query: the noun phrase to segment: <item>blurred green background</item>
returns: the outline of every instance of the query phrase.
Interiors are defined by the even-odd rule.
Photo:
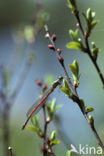
[[[45,32],[43,27],[38,34],[33,49],[35,56],[35,60],[26,78],[23,86],[16,101],[11,110],[10,121],[10,125],[11,139],[10,146],[12,146],[14,154],[16,156],[22,155],[23,156],[35,155],[39,156],[41,155],[40,151],[41,141],[38,136],[31,132],[27,130],[21,132],[21,127],[24,122],[26,117],[26,113],[28,109],[33,103],[37,99],[38,93],[38,89],[34,82],[38,78],[44,78],[48,74],[53,74],[56,80],[58,76],[63,75],[63,72],[55,56],[55,54],[48,50],[47,46],[48,42],[44,37]],[[84,99],[87,105],[95,108],[95,111],[91,114],[94,116],[95,120],[96,127],[100,135],[104,140],[104,135],[103,131],[104,127],[104,106],[103,102],[104,98],[104,90],[102,89],[102,85],[94,67],[89,59],[85,54],[71,50],[66,49],[66,43],[70,41],[70,38],[68,32],[69,29],[75,29],[76,21],[67,6],[67,1],[65,0],[60,1],[60,0],[55,1],[55,0],[42,0],[37,2],[42,4],[42,9],[49,13],[50,18],[47,23],[49,27],[51,33],[55,33],[57,36],[57,42],[56,46],[63,49],[62,55],[64,58],[68,70],[68,65],[72,63],[75,58],[79,61],[80,68],[80,72],[86,72],[86,74],[81,77],[80,81],[80,85],[78,90],[80,97]],[[26,25],[30,24],[33,18],[36,13],[35,1],[31,0],[30,1],[18,0],[10,0],[6,1],[2,0],[0,2],[0,64],[3,63],[7,68],[11,60],[11,55],[16,49],[19,54],[18,54],[15,61],[19,62],[18,63],[15,69],[15,74],[9,86],[11,89],[15,88],[16,82],[20,74],[22,69],[26,51],[28,51],[28,45],[21,42],[18,46],[14,40],[14,32],[22,25]],[[63,137],[68,144],[67,148],[62,141],[54,149],[57,156],[65,156],[66,151],[70,149],[70,145],[72,142],[77,148],[79,144],[93,146],[97,146],[96,140],[93,135],[89,127],[76,104],[74,103],[66,97],[57,89],[52,95],[52,97],[56,97],[57,100],[57,104],[65,104],[57,113],[59,115],[60,121],[57,125],[57,127],[52,123],[49,129],[59,129],[62,133]],[[95,0],[79,0],[77,1],[80,12],[82,12],[91,7],[96,13],[96,18],[99,19],[99,23],[94,30],[90,39],[91,41],[95,41],[96,45],[101,48],[101,52],[99,57],[98,62],[103,73],[104,71],[104,46],[103,42],[104,38],[104,18],[103,14],[104,6],[104,1],[100,0],[99,1]],[[0,155],[2,156],[2,131],[0,128]],[[61,140],[59,133],[58,135],[59,139]],[[18,51],[23,51],[21,53]]]

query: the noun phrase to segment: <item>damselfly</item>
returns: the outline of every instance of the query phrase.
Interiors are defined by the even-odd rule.
[[[54,90],[59,84],[60,86],[60,84],[63,79],[63,77],[59,77],[58,80],[54,81],[52,85],[46,93],[46,94],[42,96],[39,100],[39,103],[38,101],[29,109],[28,114],[27,112],[28,117],[22,128],[22,130],[25,128],[29,120],[32,116],[33,114],[38,112],[42,107],[45,101]]]

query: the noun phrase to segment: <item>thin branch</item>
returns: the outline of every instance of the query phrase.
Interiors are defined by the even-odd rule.
[[[104,151],[104,146],[95,128],[94,124],[95,123],[91,124],[89,119],[88,116],[88,115],[83,107],[80,99],[78,95],[76,87],[74,87],[74,86],[70,80],[70,79],[67,72],[64,62],[63,57],[60,62],[59,58],[60,56],[57,52],[57,50],[53,41],[52,40],[47,26],[45,26],[46,35],[48,39],[49,39],[51,44],[52,44],[51,49],[56,52],[56,53],[58,57],[58,61],[59,61],[62,68],[66,77],[71,88],[73,92],[74,96],[74,98],[72,100],[77,103],[81,111],[88,123],[90,127],[96,138],[98,144],[99,144],[103,151]],[[81,25],[82,34],[83,33],[83,29]]]
[[[9,155],[12,156],[13,156],[12,148],[10,147],[8,147]]]
[[[52,154],[52,156],[56,156],[55,155],[50,145],[47,141],[47,132],[48,124],[51,122],[47,122],[46,112],[45,108],[45,104],[44,102],[43,108],[44,122],[44,126],[43,139],[43,156],[46,156],[46,151],[47,153],[46,149],[46,145],[48,145],[48,150],[51,152],[48,152]]]
[[[43,156],[45,156],[46,152],[45,148],[46,146],[46,142],[47,128],[48,124],[46,116],[45,106],[45,102],[43,106],[43,110],[44,122],[44,126],[43,139]]]
[[[78,24],[78,26],[83,36],[85,42],[86,48],[87,51],[86,51],[93,64],[94,65],[96,70],[103,85],[103,89],[104,87],[104,77],[99,67],[99,66],[96,61],[93,57],[91,53],[91,51],[90,46],[88,41],[88,37],[84,31],[81,20],[79,14],[79,12],[75,13],[77,14],[74,14],[77,20]]]

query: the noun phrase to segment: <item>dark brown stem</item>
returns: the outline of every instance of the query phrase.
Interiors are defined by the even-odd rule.
[[[89,57],[94,65],[98,74],[103,85],[103,89],[104,87],[104,78],[102,73],[96,61],[91,54],[91,51],[88,40],[88,36],[84,33],[84,31],[80,18],[79,13],[75,14],[75,16],[77,20],[80,31],[81,31],[84,38],[87,51],[87,53]]]
[[[8,147],[9,155],[9,156],[13,156],[12,148],[10,147]]]
[[[91,54],[91,52],[88,41],[88,38],[85,38],[86,46],[88,50],[87,49],[88,52],[87,53],[95,67],[99,76],[99,78],[100,78],[103,85],[103,89],[104,87],[104,78],[102,72],[101,72],[99,67],[96,61]]]
[[[79,13],[78,11],[75,15],[76,18],[78,23],[78,27],[79,27],[81,31],[83,36],[84,36],[84,30],[82,25],[81,22],[79,15]]]
[[[85,108],[83,108],[81,101],[78,95],[76,87],[74,87],[74,86],[70,80],[70,79],[65,66],[64,61],[61,62],[59,61],[65,74],[66,78],[67,79],[70,86],[72,90],[74,95],[75,95],[75,98],[73,99],[72,100],[77,103],[81,111],[88,123],[90,127],[96,138],[98,145],[100,145],[100,146],[104,152],[104,146],[95,128],[94,123],[92,124],[94,125],[91,124],[89,118],[88,119],[88,114],[86,113]],[[88,43],[88,39],[89,38],[85,37],[85,41],[88,52],[88,56],[89,54],[92,60],[93,59],[93,62],[99,74],[100,71],[100,75],[99,75],[101,79],[103,84],[104,84],[103,82],[103,78],[99,68],[97,65],[97,63],[96,63],[91,54],[90,48]],[[57,52],[54,42],[52,40],[47,26],[45,27],[46,33],[49,35],[47,35],[51,43],[54,47],[54,48],[53,50]],[[79,26],[83,35],[84,35],[83,27],[82,27],[78,13],[77,15],[76,13],[76,17],[79,23]],[[56,55],[59,57],[59,54]]]
[[[98,134],[94,125],[94,123],[92,124],[90,124],[89,119],[87,113],[84,113],[84,116],[92,130],[97,140],[98,144],[102,149],[104,152],[104,146]]]
[[[47,155],[46,154],[46,140],[47,126],[48,126],[46,117],[45,104],[43,105],[43,109],[44,123],[44,127],[43,140],[43,156]]]
[[[51,122],[47,122],[46,112],[45,108],[45,104],[44,103],[43,108],[44,122],[44,126],[43,139],[43,150],[42,155],[45,156],[46,156],[47,151],[46,146],[47,144],[48,146],[48,148],[52,156],[56,156],[55,155],[50,145],[47,141],[47,130],[48,124]]]
[[[78,12],[75,16],[77,20],[80,31],[81,31],[84,38],[87,51],[87,53],[95,67],[98,74],[100,78],[103,85],[103,89],[104,87],[104,78],[102,72],[101,72],[99,67],[96,61],[91,54],[91,51],[88,40],[88,36],[86,35],[85,35],[84,31],[80,18],[79,14]],[[93,132],[96,138],[98,143],[103,150],[104,152],[104,146],[95,128],[94,123],[93,126],[90,124],[88,116],[84,111],[84,117],[85,117]]]

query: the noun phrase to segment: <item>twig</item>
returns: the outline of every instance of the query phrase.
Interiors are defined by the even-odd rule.
[[[44,122],[44,126],[43,139],[43,156],[45,156],[46,152],[45,148],[46,146],[46,136],[48,123],[46,117],[45,104],[45,102],[43,106],[43,110]]]
[[[43,139],[43,156],[46,156],[47,150],[46,149],[46,145],[48,145],[49,154],[50,153],[53,155],[51,156],[55,156],[55,155],[50,145],[47,141],[47,132],[48,124],[51,122],[47,122],[46,113],[45,107],[45,103],[44,102],[43,108],[44,122],[44,126]]]
[[[10,147],[8,147],[9,155],[12,156],[13,156],[12,148]]]
[[[77,20],[80,31],[81,31],[85,42],[86,48],[87,51],[86,51],[91,60],[94,65],[99,76],[103,85],[103,89],[104,87],[104,78],[102,73],[99,67],[99,66],[96,61],[93,57],[91,53],[91,51],[90,46],[88,41],[88,37],[84,31],[81,21],[78,10],[77,13],[74,14]]]
[[[57,50],[53,41],[52,40],[47,26],[45,26],[46,36],[50,41],[52,45],[50,49],[51,49],[56,52],[56,53],[58,57],[58,61],[59,61],[61,66],[62,66],[63,71],[64,69],[64,73],[72,90],[74,95],[74,98],[72,100],[77,103],[80,108],[81,111],[88,123],[95,136],[98,143],[104,152],[104,146],[95,128],[94,123],[93,121],[93,124],[91,124],[89,119],[88,116],[88,115],[85,110],[82,106],[81,100],[80,99],[78,95],[76,87],[74,86],[70,80],[70,79],[67,72],[66,68],[64,64],[64,60],[61,56],[61,60],[60,58],[59,60],[60,56],[57,52]],[[83,33],[83,29],[81,25],[81,29]]]

